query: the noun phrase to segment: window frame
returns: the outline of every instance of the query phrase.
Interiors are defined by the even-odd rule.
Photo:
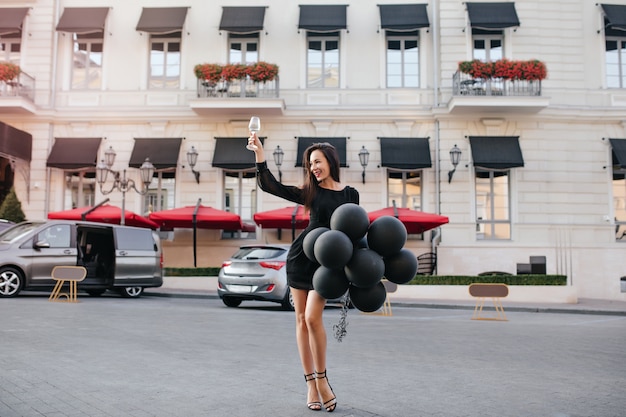
[[[386,168],[387,207],[395,206],[398,208],[407,208],[413,210],[422,211],[424,191],[424,180],[423,169],[407,170],[401,170],[390,168]],[[423,240],[424,233],[409,234],[408,238],[414,240]],[[415,205],[415,194],[410,192],[416,188],[419,190],[417,195],[418,205]],[[401,188],[400,193],[390,193],[398,186]],[[417,181],[417,185],[408,184],[412,181]],[[392,176],[400,176],[400,178],[392,178]],[[396,180],[393,185],[390,180]],[[412,204],[408,204],[412,197]],[[396,196],[399,195],[399,202]]]
[[[257,210],[258,186],[255,167],[250,169],[232,170],[222,169],[223,210],[231,212],[240,216],[243,223],[253,222],[253,215]],[[221,239],[256,239],[256,232],[235,231],[229,230],[222,230]],[[245,208],[243,201],[249,198],[250,206]],[[245,210],[251,211],[248,219],[243,212]],[[236,178],[236,181],[230,182],[226,180],[229,178]],[[248,182],[249,190],[244,183],[244,180]]]
[[[505,57],[505,35],[503,30],[485,30],[473,28],[471,38],[472,46],[472,59],[478,59],[484,62],[494,62]],[[485,42],[485,55],[484,59],[475,55],[477,50],[475,45],[478,40],[481,40]],[[491,51],[495,49],[491,45],[492,40],[499,40],[501,44],[501,53],[499,57],[493,58]]]
[[[327,88],[340,88],[341,84],[341,39],[340,32],[323,33],[311,32],[307,32],[306,41],[306,88],[318,88],[322,89]],[[321,58],[320,73],[325,69],[326,58],[332,49],[327,49],[327,42],[336,42],[337,47],[335,51],[337,55],[336,70],[336,74],[337,78],[336,85],[327,85],[326,81],[327,77],[318,77],[321,81],[321,85],[314,85],[311,81],[311,74],[312,70],[311,61],[311,42],[318,41],[322,43],[322,48],[320,49],[322,60]]]
[[[231,64],[243,64],[247,65],[259,62],[260,40],[259,33],[257,32],[253,34],[240,35],[229,33],[228,40],[228,62]],[[241,43],[242,45],[240,52],[242,60],[233,60],[233,43]],[[256,55],[255,59],[248,59],[248,54],[252,54],[248,50],[247,46],[251,44],[256,45],[256,51],[253,53]]]
[[[401,32],[389,30],[386,30],[385,37],[386,85],[387,88],[420,88],[420,43],[419,30],[408,32]],[[400,67],[401,71],[400,78],[400,86],[390,85],[390,66],[391,65],[389,58],[390,51],[389,44],[392,41],[397,41],[401,42],[400,54],[401,60]],[[406,75],[406,70],[409,64],[406,61],[407,51],[406,44],[410,41],[415,41],[416,45],[416,56],[417,54],[416,71],[416,85],[407,85],[407,79],[413,75]]]
[[[182,47],[182,32],[179,31],[168,34],[151,34],[149,41],[148,83],[148,89],[153,90],[169,90],[181,88],[181,69]],[[175,53],[178,55],[177,64],[178,74],[169,81],[167,76],[168,62],[168,57]],[[153,62],[153,52],[161,52],[164,60],[158,65],[163,70],[161,76],[153,76],[153,70],[156,66]],[[154,45],[161,42],[163,45],[163,51],[154,51]],[[178,51],[170,51],[169,44],[178,44]]]
[[[100,90],[103,85],[103,73],[104,55],[103,51],[104,45],[104,37],[102,32],[98,32],[100,33],[83,35],[75,33],[72,33],[72,60],[70,80],[70,86],[71,90]],[[99,69],[98,85],[96,86],[90,87],[89,76],[89,68],[95,68],[90,65],[92,54],[98,54],[98,52],[93,52],[93,45],[100,45],[100,63],[99,67],[94,67]],[[84,77],[84,81],[80,84],[76,82],[75,78],[77,75],[76,54],[81,51],[79,48],[81,44],[85,44],[88,46],[85,51],[85,61],[86,65],[80,69]]]
[[[605,36],[605,53],[604,57],[605,73],[605,80],[607,88],[618,89],[626,88],[626,35],[624,36]],[[619,82],[618,86],[611,85],[609,82],[609,71],[608,73],[609,64],[608,59],[609,55],[609,51],[607,50],[608,42],[617,42],[617,46],[616,50],[617,54],[617,68],[618,72],[617,79]]]
[[[501,170],[484,169],[475,167],[474,172],[475,211],[476,223],[476,240],[500,241],[512,239],[512,228],[511,213],[512,209],[511,190],[511,169]],[[479,174],[483,175],[488,174],[487,180],[489,180],[484,207],[484,210],[479,207],[482,192],[479,188],[481,181],[486,177],[480,177]],[[496,212],[497,208],[496,198],[504,198],[506,201],[506,218],[497,217]],[[495,192],[496,187],[495,178],[506,178],[506,185],[501,186],[506,192],[505,197],[499,197]],[[497,232],[496,228],[500,225],[508,225],[508,237],[497,237]],[[488,218],[479,217],[479,213],[489,209],[490,212]]]

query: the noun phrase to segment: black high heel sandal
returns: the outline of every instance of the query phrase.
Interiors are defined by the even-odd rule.
[[[323,405],[327,412],[332,412],[336,409],[337,403],[336,396],[335,396],[326,374],[326,370],[322,371],[324,372],[317,372],[316,370],[316,378],[319,379],[326,379],[326,381],[330,389],[333,396],[330,400],[324,402]],[[323,402],[323,397],[322,400]]]
[[[307,406],[310,410],[315,411],[320,411],[322,407],[322,403],[318,401],[307,402]],[[309,381],[315,381],[316,377],[314,372],[310,374],[305,374],[304,377],[307,384],[307,386]]]

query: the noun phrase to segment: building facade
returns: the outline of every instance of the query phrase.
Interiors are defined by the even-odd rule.
[[[515,274],[531,256],[546,256],[546,272],[564,274],[578,297],[626,300],[619,281],[626,273],[623,261],[626,245],[626,0],[614,0],[604,4],[580,0],[463,3],[459,0],[431,0],[426,2],[349,0],[339,5],[321,1],[259,0],[213,2],[158,0],[147,1],[13,0],[0,5],[0,61],[18,64],[22,72],[17,79],[0,74],[0,192],[14,187],[28,219],[45,219],[50,212],[98,204],[105,199],[138,213],[201,204],[237,213],[251,226],[253,213],[291,204],[259,191],[256,185],[253,154],[245,149],[249,117],[259,115],[270,169],[287,184],[302,183],[302,150],[312,142],[329,141],[340,149],[342,181],[359,189],[362,205],[368,212],[393,205],[449,216],[448,225],[409,237],[406,246],[416,253],[437,252],[437,274],[454,275],[501,271]],[[242,231],[202,230],[199,237],[200,266],[218,266],[243,242],[290,240],[289,234],[249,226]],[[116,154],[111,168],[140,186],[139,169],[147,156],[156,168],[148,193],[110,191],[111,178],[102,187],[96,179],[96,166],[111,148]],[[189,229],[164,233],[166,266],[191,266]],[[255,64],[261,61],[278,66],[278,77],[269,73],[238,75],[234,65],[229,79],[214,79],[197,64]],[[284,155],[278,168],[271,155],[279,146]],[[369,159],[364,167],[358,153],[367,150]],[[197,153],[197,162],[190,167],[187,153]]]

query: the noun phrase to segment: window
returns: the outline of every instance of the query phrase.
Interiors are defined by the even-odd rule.
[[[387,31],[387,87],[391,88],[396,87],[419,87],[419,59],[418,32],[416,31],[409,34],[401,34],[391,31]]]
[[[66,183],[69,192],[66,194],[64,207],[69,207],[73,208],[94,206],[95,202],[95,197],[96,181],[92,174],[89,178],[85,172],[72,173],[66,172]]]
[[[176,183],[175,178],[163,178],[164,172],[157,172],[157,178],[153,179],[148,192],[144,197],[143,208],[144,215],[148,215],[149,213],[164,210],[174,209],[175,191],[175,185]]]
[[[606,68],[606,82],[608,88],[626,88],[626,36],[622,37],[607,37],[605,42],[606,44],[605,60]]]
[[[71,234],[70,225],[55,225],[45,229],[38,234],[37,242],[41,242],[48,243],[50,248],[68,248],[71,246],[70,242],[71,238]]]
[[[149,88],[158,89],[167,89],[178,88],[180,83],[180,61],[181,39],[181,31],[170,34],[162,35],[151,35],[150,42],[150,63]]]
[[[21,33],[17,34],[5,35],[0,37],[0,61],[10,62],[19,66],[20,62],[21,42]]]
[[[339,88],[339,33],[337,32],[330,34],[320,34],[308,32],[308,40],[307,67],[307,87],[312,88]]]
[[[502,59],[504,55],[503,47],[504,37],[502,30],[485,30],[473,28],[472,30],[473,52],[473,58],[486,62],[493,62]]]
[[[236,63],[249,64],[258,62],[259,57],[258,54],[258,33],[250,35],[245,35],[229,34],[229,63]]]
[[[388,199],[387,207],[395,206],[399,208],[407,208],[420,211],[422,206],[421,198],[422,194],[421,177],[421,171],[397,171],[388,169],[387,176],[387,185]],[[418,234],[413,234],[409,235],[409,239],[423,239],[423,233]]]
[[[255,170],[228,171],[224,170],[224,210],[238,214],[241,218],[243,224],[254,224],[253,215],[257,210],[257,206],[256,202],[257,198],[257,189],[256,174]],[[254,238],[256,234],[252,231],[228,231],[224,230],[222,238]]]
[[[84,35],[73,33],[73,55],[72,78],[72,89],[100,89],[102,84],[102,79],[103,37],[102,33],[88,34]]]
[[[511,231],[509,203],[509,171],[503,171],[485,170],[476,168],[476,180],[475,184],[476,200],[476,225],[477,239],[493,240],[510,239]]]

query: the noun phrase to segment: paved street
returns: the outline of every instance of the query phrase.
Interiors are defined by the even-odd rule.
[[[182,416],[317,416],[326,414],[305,409],[306,389],[295,347],[293,313],[280,311],[277,305],[249,302],[236,309],[227,308],[215,298],[145,297],[136,300],[110,296],[91,298],[81,294],[79,304],[51,303],[46,295],[26,294],[17,298],[0,300],[0,353],[0,417],[35,416]],[[507,311],[509,322],[471,321],[471,310],[394,307],[392,317],[367,315],[351,309],[347,337],[340,344],[329,335],[329,378],[340,403],[332,416],[385,417],[429,416],[512,417],[522,416],[565,417],[569,416],[624,417],[626,405],[626,315],[536,313],[521,311]],[[325,315],[328,331],[339,319],[339,308],[329,307]]]

